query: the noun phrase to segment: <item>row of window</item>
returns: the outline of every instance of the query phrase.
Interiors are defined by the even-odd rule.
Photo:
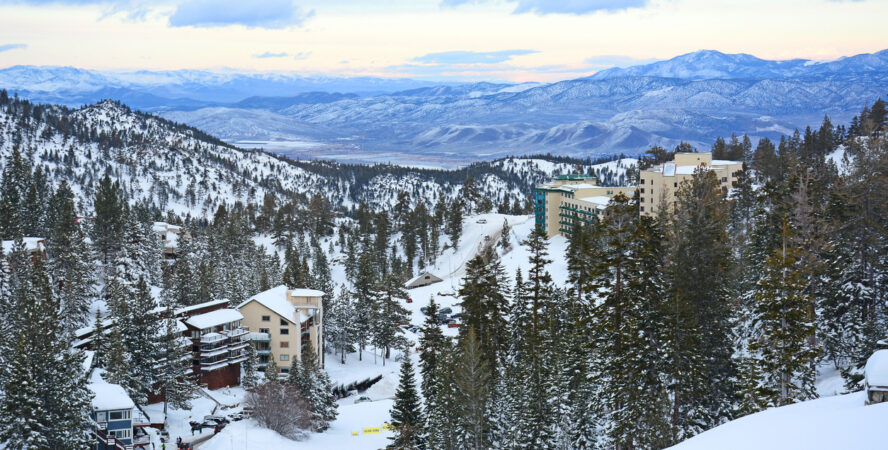
[[[97,412],[97,422],[102,422],[120,420],[127,420],[131,418],[131,410],[121,410],[117,411],[104,412],[106,411]]]

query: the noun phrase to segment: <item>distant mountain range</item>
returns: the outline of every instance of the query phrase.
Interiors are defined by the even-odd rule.
[[[97,72],[64,67],[16,67],[0,70],[0,86],[37,101],[77,105],[109,98],[194,126],[240,145],[259,145],[296,156],[350,158],[409,160],[419,156],[426,158],[487,159],[503,155],[548,152],[573,155],[637,153],[654,144],[673,146],[683,140],[705,149],[719,136],[747,133],[754,138],[775,137],[809,125],[818,125],[827,114],[836,122],[846,122],[865,105],[888,93],[888,50],[822,62],[803,60],[769,61],[745,54],[729,54],[704,50],[645,65],[604,70],[589,77],[546,84],[460,83],[434,83],[405,79],[309,77],[287,74],[246,74],[197,71],[149,72]]]

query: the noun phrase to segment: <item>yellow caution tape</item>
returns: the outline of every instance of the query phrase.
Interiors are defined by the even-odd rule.
[[[381,428],[385,431],[393,431],[394,429],[394,428],[391,424],[385,423],[384,423]]]
[[[353,437],[354,436],[358,436],[359,434],[359,433],[355,431],[351,433]]]
[[[379,434],[380,432],[380,427],[370,427],[368,428],[364,428],[363,430],[364,434]]]

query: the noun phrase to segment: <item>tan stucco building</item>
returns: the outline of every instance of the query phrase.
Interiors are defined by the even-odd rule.
[[[586,223],[591,223],[592,217],[605,208],[612,197],[621,193],[631,198],[634,196],[635,187],[610,187],[598,186],[596,177],[588,175],[562,175],[545,184],[539,185],[535,188],[535,207],[536,225],[542,228],[549,237],[560,235],[570,235],[575,222]]]
[[[325,294],[321,291],[308,289],[291,289],[284,285],[280,285],[251,297],[237,307],[243,316],[242,325],[248,328],[251,333],[251,338],[257,346],[260,358],[263,362],[273,358],[281,373],[286,374],[294,360],[301,359],[302,349],[310,342],[318,357],[318,361],[323,365],[323,307],[322,298]]]
[[[718,160],[712,160],[712,153],[676,153],[673,161],[662,164],[640,171],[639,178],[639,211],[641,215],[656,216],[664,205],[670,212],[676,203],[675,194],[682,182],[691,179],[698,167],[703,167],[715,172],[721,186],[727,189],[733,187],[736,177],[736,173],[742,170],[742,162],[738,161]]]

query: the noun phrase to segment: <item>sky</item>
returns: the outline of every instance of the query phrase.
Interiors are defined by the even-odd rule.
[[[102,70],[162,70],[197,69],[249,71],[285,71],[336,76],[376,76],[442,80],[551,81],[588,75],[606,68],[651,62],[702,49],[713,49],[728,53],[748,53],[766,59],[802,58],[824,60],[888,49],[888,34],[884,30],[884,18],[888,16],[888,0],[348,0],[0,0],[0,68],[16,65],[57,65]]]

